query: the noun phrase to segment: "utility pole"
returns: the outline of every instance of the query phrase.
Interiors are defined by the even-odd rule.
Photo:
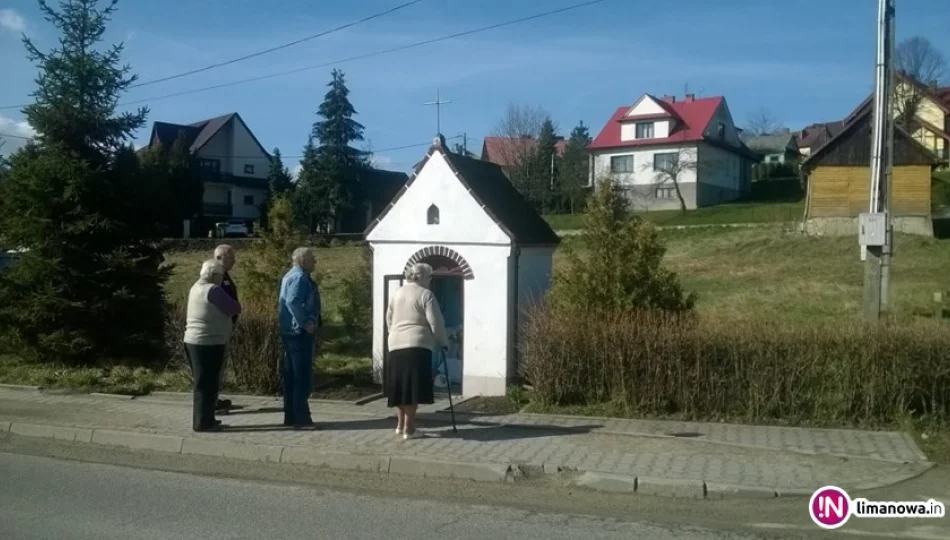
[[[878,0],[878,16],[873,128],[872,132],[870,174],[870,199],[869,212],[859,216],[859,241],[865,254],[865,294],[864,311],[868,322],[878,322],[890,303],[890,269],[893,246],[893,230],[890,203],[892,188],[893,134],[894,125],[893,112],[894,79],[893,75],[895,0]]]
[[[437,88],[436,97],[434,101],[425,103],[424,105],[433,105],[436,107],[437,115],[437,136],[441,135],[441,105],[451,103],[451,101],[445,100],[441,100],[440,92]]]

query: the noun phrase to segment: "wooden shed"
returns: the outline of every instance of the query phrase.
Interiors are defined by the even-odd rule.
[[[858,214],[868,211],[869,198],[872,122],[871,108],[867,108],[858,115],[853,117],[840,133],[811,154],[801,165],[807,188],[805,219],[805,231],[814,234],[856,234]],[[894,127],[894,160],[891,210],[894,218],[895,229],[907,233],[932,235],[931,210],[931,181],[933,169],[937,162],[936,156],[901,128]]]

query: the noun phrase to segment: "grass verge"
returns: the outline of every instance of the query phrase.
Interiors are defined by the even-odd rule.
[[[678,210],[663,210],[634,212],[647,220],[661,226],[671,227],[676,226],[746,224],[789,222],[801,221],[804,209],[803,203],[799,202],[789,203],[733,203],[695,209],[683,213]],[[550,225],[556,230],[577,230],[582,228],[583,214],[544,215]]]

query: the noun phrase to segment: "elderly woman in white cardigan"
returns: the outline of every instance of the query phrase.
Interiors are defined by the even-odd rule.
[[[432,363],[432,351],[434,347],[447,348],[448,342],[440,306],[430,289],[433,270],[431,265],[420,263],[410,266],[405,273],[406,283],[394,292],[387,307],[386,318],[388,333],[389,364],[386,375],[388,406],[397,408],[397,422],[396,433],[406,439],[418,438],[415,423],[416,412],[418,404],[430,404],[434,402]]]
[[[216,431],[221,429],[221,423],[215,419],[215,406],[219,389],[219,376],[224,360],[225,348],[233,329],[233,317],[241,312],[241,305],[221,286],[225,275],[225,268],[219,261],[212,259],[202,263],[199,278],[189,291],[184,339],[185,350],[192,368],[194,395],[193,430],[198,431]]]

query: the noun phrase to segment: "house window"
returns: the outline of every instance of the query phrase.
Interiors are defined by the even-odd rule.
[[[254,165],[250,164],[245,164],[244,167],[244,173],[247,174],[254,174],[255,168],[254,170]]]
[[[245,195],[244,198],[244,204],[249,206],[253,206],[254,204],[254,196],[252,195]]]
[[[676,164],[678,155],[676,152],[669,152],[667,153],[658,153],[654,154],[654,163],[653,165],[654,171],[667,172],[672,171]]]
[[[717,128],[717,135],[719,139],[725,139],[726,127],[724,123],[720,122],[719,121]]]
[[[610,159],[610,172],[616,174],[629,173],[633,173],[634,161],[633,155],[622,155],[620,156],[612,156]]]
[[[654,137],[654,122],[642,122],[636,124],[636,139],[650,139]]]
[[[220,172],[220,161],[213,159],[200,159],[199,164],[200,170],[203,175],[218,175]]]
[[[427,224],[431,225],[435,225],[439,224],[440,220],[440,212],[438,207],[433,204],[428,208],[427,213]]]
[[[676,196],[674,187],[661,187],[656,189],[655,198],[660,199],[674,199]]]

